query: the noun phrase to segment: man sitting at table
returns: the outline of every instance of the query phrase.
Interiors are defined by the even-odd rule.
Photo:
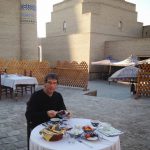
[[[27,134],[28,150],[29,148],[29,140],[30,134],[33,128],[42,123],[45,122],[49,121],[50,118],[57,117],[57,115],[58,111],[62,110],[66,110],[66,107],[64,103],[63,98],[61,94],[55,91],[57,86],[58,80],[58,78],[56,74],[54,73],[50,73],[45,77],[44,84],[44,88],[32,94],[28,102],[27,103],[27,109],[25,114],[27,121]],[[70,112],[69,115],[68,117],[70,117]]]

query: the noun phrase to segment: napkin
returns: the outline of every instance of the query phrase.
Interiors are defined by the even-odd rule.
[[[106,136],[110,137],[113,136],[117,136],[121,134],[123,134],[123,132],[111,126],[111,125],[104,124],[100,126],[99,126],[97,130],[101,133],[105,135]]]

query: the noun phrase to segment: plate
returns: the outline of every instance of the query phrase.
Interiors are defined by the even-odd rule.
[[[99,139],[99,137],[97,133],[93,132],[94,133],[85,133],[84,136],[85,139],[91,141],[95,141]]]
[[[60,122],[60,119],[58,118],[52,118],[49,120],[53,123],[57,123]]]
[[[95,137],[90,137],[85,139],[89,141],[94,141],[98,140],[98,137],[96,135]]]

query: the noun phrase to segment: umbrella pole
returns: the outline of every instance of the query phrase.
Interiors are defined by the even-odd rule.
[[[111,73],[111,64],[109,67],[109,76]]]
[[[110,76],[111,73],[111,65],[109,66],[109,72],[108,72],[108,76]],[[109,85],[110,85],[110,81],[109,81]],[[109,77],[108,78],[109,78]]]
[[[131,85],[130,88],[131,94],[132,92],[134,96],[136,93],[135,87],[134,80],[131,79],[130,81]]]

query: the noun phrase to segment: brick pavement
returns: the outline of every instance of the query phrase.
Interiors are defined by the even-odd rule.
[[[85,93],[81,89],[64,87],[59,86],[58,89],[62,94],[65,102],[69,110],[73,111],[73,117],[79,117],[97,119],[101,121],[109,122],[115,127],[125,132],[120,138],[121,142],[121,146],[122,150],[150,150],[150,132],[149,128],[150,124],[150,98],[140,98],[136,101],[130,93],[128,85],[110,84],[104,81],[89,81],[89,90],[97,90],[97,97],[84,95]],[[0,102],[0,150],[26,150],[26,122],[24,114],[26,107],[26,103],[30,95],[25,95],[23,98],[19,97],[17,101],[12,99],[7,98],[3,98]]]

